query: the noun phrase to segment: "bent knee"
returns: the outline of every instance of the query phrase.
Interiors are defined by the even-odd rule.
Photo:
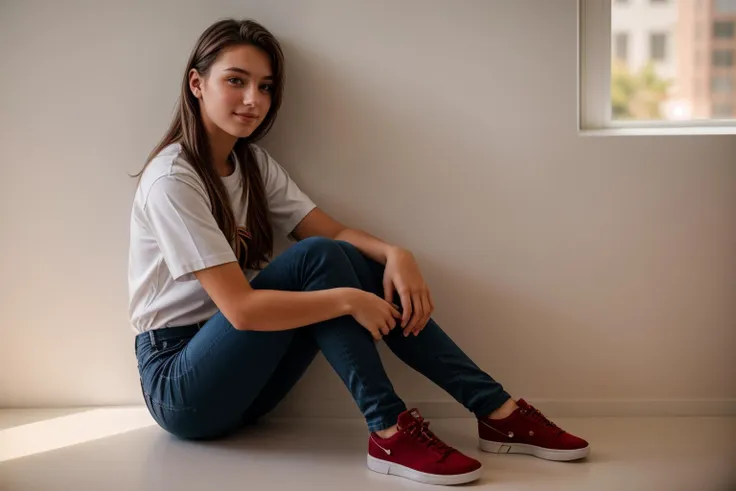
[[[313,257],[317,257],[325,259],[331,262],[337,260],[345,260],[345,253],[339,242],[333,239],[325,237],[311,237],[301,241],[294,246],[300,248],[306,254]]]
[[[310,250],[316,250],[320,251],[325,250],[331,250],[337,247],[337,241],[331,238],[320,236],[314,236],[302,240],[297,243],[297,246],[303,248]]]
[[[303,240],[298,243],[299,246],[309,251],[315,251],[322,254],[338,254],[342,257],[341,252],[349,254],[355,252],[360,253],[360,251],[352,244],[346,241],[333,239],[327,237],[315,236]]]

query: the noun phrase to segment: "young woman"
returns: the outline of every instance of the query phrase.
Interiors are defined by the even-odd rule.
[[[225,435],[253,422],[274,408],[303,374],[320,350],[345,384],[365,418],[369,432],[367,464],[374,471],[435,484],[458,484],[479,478],[482,464],[449,446],[434,434],[416,409],[408,409],[395,392],[378,355],[375,342],[382,339],[402,361],[440,386],[477,417],[480,449],[496,453],[525,453],[552,460],[571,460],[588,456],[589,443],[560,429],[524,400],[514,400],[495,380],[478,368],[430,317],[435,303],[412,254],[362,231],[346,227],[319,209],[267,152],[255,144],[271,129],[280,106],[284,87],[284,62],[279,43],[265,28],[252,21],[223,20],[209,27],[200,37],[188,61],[181,88],[180,101],[171,126],[140,173],[131,218],[129,269],[130,319],[137,334],[135,347],[144,399],[157,424],[180,438],[207,439]],[[296,242],[277,258],[272,260],[274,230]]]

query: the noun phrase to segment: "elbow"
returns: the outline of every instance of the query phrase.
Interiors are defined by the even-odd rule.
[[[247,324],[243,321],[238,321],[240,322],[233,323],[232,325],[236,330],[241,331],[246,331],[251,330],[249,325]]]
[[[252,330],[250,319],[251,316],[244,310],[246,309],[240,309],[232,319],[231,323],[234,328],[239,331],[245,331]]]
[[[255,291],[251,291],[239,298],[237,302],[234,303],[232,324],[235,329],[241,331],[246,331],[257,330],[258,319],[257,310],[258,312],[257,302],[254,306],[254,300],[259,299],[258,295],[254,296]]]

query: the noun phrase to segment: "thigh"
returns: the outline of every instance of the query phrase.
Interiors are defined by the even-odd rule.
[[[156,350],[143,338],[143,342],[137,343],[139,364],[144,395],[151,412],[160,425],[174,433],[187,434],[208,434],[219,433],[239,425],[246,411],[272,379],[268,392],[259,402],[263,408],[283,397],[282,392],[293,386],[317,353],[311,344],[304,342],[293,344],[297,329],[282,331],[237,331],[221,313],[216,313],[192,339],[172,342]],[[306,258],[309,253],[325,245],[319,239],[300,243],[288,249],[264,269],[251,283],[253,288],[297,291],[301,290]],[[289,361],[280,364],[286,353],[290,354]]]
[[[290,345],[295,331],[264,332],[236,330],[221,313],[217,313],[189,340],[182,340],[157,349],[145,342],[138,344],[139,365],[144,396],[152,415],[161,426],[172,433],[189,438],[217,436],[237,427],[243,412],[254,401],[273,373]]]
[[[256,422],[259,418],[273,410],[304,375],[316,356],[319,350],[310,327],[298,329],[281,361],[256,398],[243,414],[242,418],[243,424],[251,424]]]

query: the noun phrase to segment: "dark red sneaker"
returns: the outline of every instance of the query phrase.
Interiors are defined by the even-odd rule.
[[[492,420],[488,417],[478,420],[480,447],[483,451],[494,453],[510,453],[529,454],[544,459],[558,461],[566,461],[580,459],[588,456],[590,449],[588,442],[563,430],[550,421],[537,409],[520,399],[517,403],[518,407],[509,417],[499,420]]]
[[[449,485],[465,483],[477,480],[481,474],[482,466],[480,462],[465,455],[441,441],[428,428],[429,423],[424,420],[416,409],[411,409],[400,414],[398,420],[398,432],[385,440],[374,433],[370,433],[367,462],[369,469],[379,473],[402,477],[423,483]]]

